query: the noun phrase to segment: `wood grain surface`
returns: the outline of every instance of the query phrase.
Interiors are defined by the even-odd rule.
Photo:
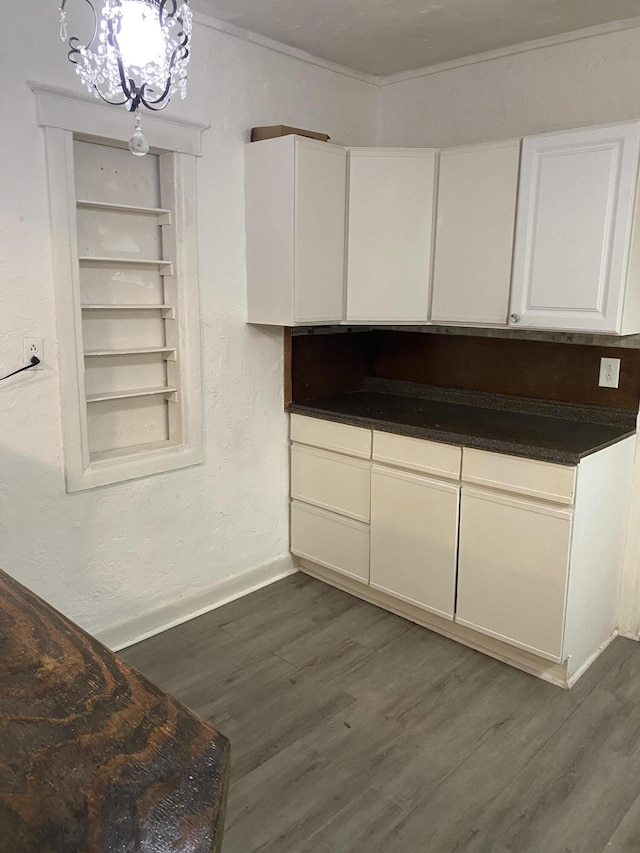
[[[143,853],[210,853],[221,848],[229,764],[229,743],[223,735],[119,659],[109,650],[24,587],[0,571],[0,853]]]

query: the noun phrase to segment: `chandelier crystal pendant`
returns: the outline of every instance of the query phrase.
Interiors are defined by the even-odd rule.
[[[139,108],[142,106],[154,111],[163,110],[178,91],[183,99],[187,93],[187,68],[190,57],[190,46],[192,30],[192,13],[187,0],[180,3],[176,0],[102,0],[102,10],[99,14],[91,0],[83,0],[92,12],[93,35],[85,44],[76,36],[68,37],[67,10],[68,0],[62,0],[60,8],[60,36],[69,48],[68,56],[85,86],[97,97],[113,105],[126,105],[129,110],[136,113],[136,130],[130,142],[130,150],[139,156],[148,152],[148,145],[140,128]]]

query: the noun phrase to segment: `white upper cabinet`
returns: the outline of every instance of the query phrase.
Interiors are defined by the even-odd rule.
[[[640,145],[640,123],[634,122],[544,135],[525,139],[523,143],[511,310],[511,323],[524,327],[589,331],[625,334],[640,331],[640,303],[638,270],[640,238],[633,238]]]
[[[440,161],[431,319],[433,323],[492,325],[506,325],[508,319],[520,154],[520,140],[443,150],[440,154]]]
[[[432,260],[433,227],[437,153],[428,149],[351,149],[349,159],[347,293],[346,321],[350,323],[407,324],[427,323]]]
[[[346,196],[346,149],[294,135],[247,144],[245,151],[245,182],[248,296],[248,322],[288,326],[339,323],[343,317]]]

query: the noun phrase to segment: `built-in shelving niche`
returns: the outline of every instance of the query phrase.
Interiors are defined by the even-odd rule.
[[[84,383],[88,448],[91,462],[120,458],[127,455],[170,446],[181,441],[180,383],[177,296],[174,275],[174,238],[171,209],[162,205],[162,158],[154,154],[134,159],[127,150],[74,140],[77,240],[81,303],[81,326],[84,357]]]

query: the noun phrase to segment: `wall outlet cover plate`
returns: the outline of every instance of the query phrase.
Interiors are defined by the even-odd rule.
[[[612,388],[618,389],[619,385],[621,359],[617,358],[601,358],[599,382],[599,387]]]
[[[25,365],[30,364],[32,357],[36,357],[42,362],[33,369],[43,369],[44,353],[43,342],[43,338],[24,338],[24,361]]]

